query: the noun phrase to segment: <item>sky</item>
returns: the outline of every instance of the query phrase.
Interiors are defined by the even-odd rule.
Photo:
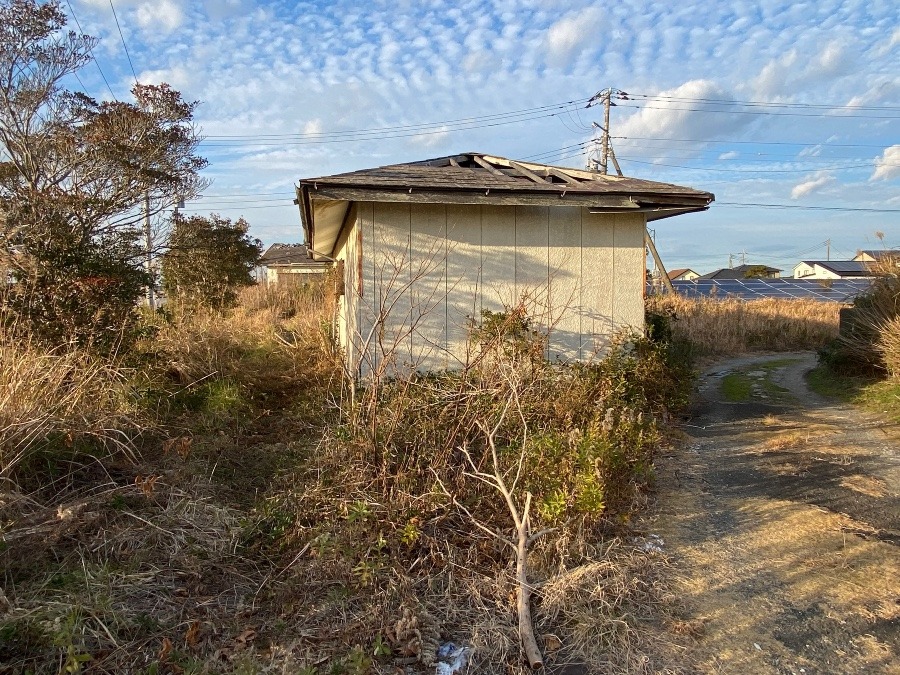
[[[196,116],[211,184],[201,199],[186,203],[186,212],[245,218],[263,244],[303,241],[298,209],[292,203],[297,180],[469,151],[584,169],[603,117],[601,106],[585,107],[592,96],[607,87],[619,92],[610,122],[613,147],[625,175],[695,187],[717,195],[711,210],[650,223],[665,266],[706,272],[734,263],[768,264],[788,272],[799,260],[850,259],[858,249],[900,247],[900,3],[890,0],[645,1],[593,2],[585,0],[387,0],[311,2],[241,0],[61,0],[72,28],[100,38],[93,59],[72,85],[99,99],[127,99],[133,82],[168,83],[199,104]]]

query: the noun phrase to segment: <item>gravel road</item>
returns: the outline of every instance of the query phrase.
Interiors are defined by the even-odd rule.
[[[675,587],[684,606],[683,623],[696,637],[682,657],[686,671],[701,673],[772,673],[815,674],[900,673],[900,429],[875,416],[813,394],[806,385],[805,374],[816,365],[813,353],[754,355],[719,363],[702,375],[683,444],[658,464],[658,508],[650,530],[661,536],[675,563]],[[744,396],[733,394],[743,386]]]

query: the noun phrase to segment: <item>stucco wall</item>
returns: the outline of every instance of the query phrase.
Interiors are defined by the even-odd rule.
[[[464,363],[470,350],[467,335],[469,317],[479,318],[483,309],[498,311],[525,298],[537,325],[549,334],[549,358],[586,360],[603,351],[613,333],[623,328],[643,329],[644,249],[644,219],[642,214],[592,214],[580,207],[545,207],[366,203],[357,204],[352,227],[339,239],[335,257],[345,261],[346,293],[340,304],[342,341],[352,365],[363,375],[392,357],[397,367],[416,367],[424,370],[456,367]],[[362,285],[356,277],[358,266],[362,272]]]

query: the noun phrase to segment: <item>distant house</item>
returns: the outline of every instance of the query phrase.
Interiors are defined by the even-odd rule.
[[[723,268],[710,273],[704,274],[698,278],[702,280],[710,279],[721,280],[728,280],[754,278],[780,278],[780,274],[782,270],[763,265],[743,264],[739,266],[731,268]]]
[[[854,261],[859,261],[869,263],[876,262],[882,262],[889,259],[894,259],[900,261],[900,249],[883,249],[879,250],[859,250],[853,260]]]
[[[315,260],[309,248],[302,244],[289,244],[277,243],[270,246],[262,256],[258,264],[265,269],[265,282],[271,284],[290,284],[305,283],[319,279],[333,267],[333,263],[329,260]]]
[[[793,279],[832,279],[865,278],[871,276],[869,263],[858,260],[853,261],[802,261],[793,268]]]
[[[471,352],[470,325],[481,320],[483,311],[501,311],[526,297],[536,327],[547,336],[548,358],[584,361],[603,351],[616,331],[644,328],[645,246],[647,221],[706,210],[714,197],[707,192],[669,184],[513,160],[474,152],[299,181],[296,195],[307,240],[315,251],[343,262],[343,294],[339,303],[339,336],[350,370],[364,376],[379,368],[436,370],[464,366]]]
[[[691,281],[697,279],[700,275],[691,269],[689,268],[680,268],[669,271],[668,276],[671,281]]]

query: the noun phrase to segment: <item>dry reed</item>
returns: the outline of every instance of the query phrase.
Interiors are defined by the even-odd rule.
[[[818,349],[838,335],[840,303],[793,299],[763,299],[746,301],[737,299],[692,299],[669,296],[660,296],[648,299],[648,310],[674,316],[673,331],[675,337],[689,342],[700,355],[713,356],[763,350],[784,351]]]
[[[128,390],[128,372],[117,363],[104,363],[73,346],[66,346],[49,350],[24,338],[0,330],[0,478],[10,478],[16,468],[41,449],[53,444],[70,448],[87,440],[99,445],[124,452],[133,458],[135,451],[130,439],[148,422],[134,405]]]

